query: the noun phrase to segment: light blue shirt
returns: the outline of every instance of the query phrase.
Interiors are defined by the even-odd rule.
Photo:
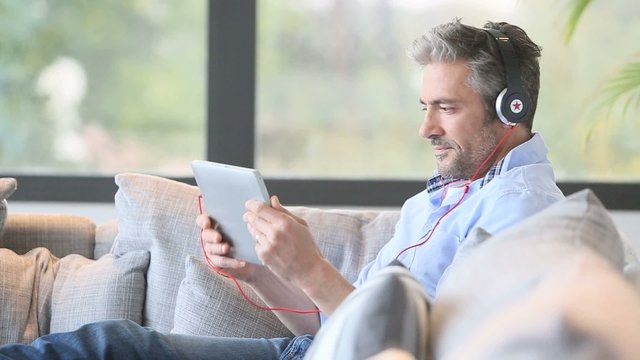
[[[433,230],[433,234],[425,244],[404,252],[398,259],[420,280],[431,299],[436,296],[438,282],[452,261],[458,248],[473,229],[480,227],[492,234],[496,234],[543,209],[564,197],[562,193],[556,185],[553,170],[547,156],[548,150],[540,134],[534,134],[531,139],[511,150],[502,161],[483,177],[471,183],[468,192],[458,206],[442,218],[443,214],[455,206],[464,194],[464,184],[452,183],[432,191],[424,190],[406,201],[401,210],[401,214],[393,237],[380,251],[375,259],[364,267],[354,285],[359,286],[371,276],[395,259],[402,250],[421,241]]]

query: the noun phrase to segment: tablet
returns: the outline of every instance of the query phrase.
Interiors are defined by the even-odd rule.
[[[200,160],[193,160],[192,169],[197,184],[203,197],[204,207],[208,215],[212,217],[218,224],[218,229],[226,240],[232,244],[232,257],[258,264],[262,263],[255,252],[255,241],[248,230],[243,218],[245,211],[245,202],[251,199],[258,200],[270,205],[268,192],[261,176],[257,170],[224,164]]]

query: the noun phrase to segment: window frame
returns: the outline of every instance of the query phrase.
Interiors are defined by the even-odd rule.
[[[255,161],[255,109],[257,0],[232,1],[226,0],[208,0],[207,119],[206,129],[207,149],[206,159],[253,168]],[[395,180],[359,180],[266,178],[266,184],[271,194],[278,194],[286,205],[375,207],[399,207],[408,198],[425,188],[425,181]],[[112,176],[70,176],[6,174],[0,175],[18,179],[19,189],[10,199],[17,201],[87,202],[112,202],[117,189]],[[584,182],[558,182],[559,187],[566,195],[590,187],[610,210],[637,210],[640,206],[640,183]],[[192,177],[169,177],[172,179],[190,184],[196,184]]]

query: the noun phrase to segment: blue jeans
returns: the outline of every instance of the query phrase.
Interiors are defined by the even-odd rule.
[[[86,325],[75,331],[45,335],[30,344],[12,344],[0,346],[0,359],[155,359],[222,359],[226,360],[241,359],[280,359],[293,360],[302,359],[312,340],[311,335],[291,338],[257,339],[212,337],[171,334],[164,334],[127,320],[111,320]]]

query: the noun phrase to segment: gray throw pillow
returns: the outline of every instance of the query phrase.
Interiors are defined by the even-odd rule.
[[[421,285],[409,271],[398,263],[383,269],[362,286],[352,292],[322,326],[305,356],[305,360],[344,359],[364,359],[390,349],[398,349],[413,355],[415,359],[427,359],[429,354],[428,347],[429,307],[426,293]]]
[[[271,311],[260,310],[249,303],[243,298],[235,284],[229,279],[218,274],[207,266],[202,260],[189,256],[186,261],[186,276],[179,288],[176,306],[173,333],[193,335],[258,338],[283,337],[292,336],[291,332],[285,327]],[[265,306],[258,296],[246,285],[242,288],[250,298],[260,305]]]
[[[55,265],[56,276],[53,288],[51,303],[51,319],[50,332],[62,332],[74,330],[85,324],[101,320],[116,319],[128,319],[140,324],[142,319],[142,314],[145,298],[145,277],[150,257],[148,251],[134,251],[118,256],[109,253],[97,260],[88,259],[79,255],[68,255],[58,261]]]

